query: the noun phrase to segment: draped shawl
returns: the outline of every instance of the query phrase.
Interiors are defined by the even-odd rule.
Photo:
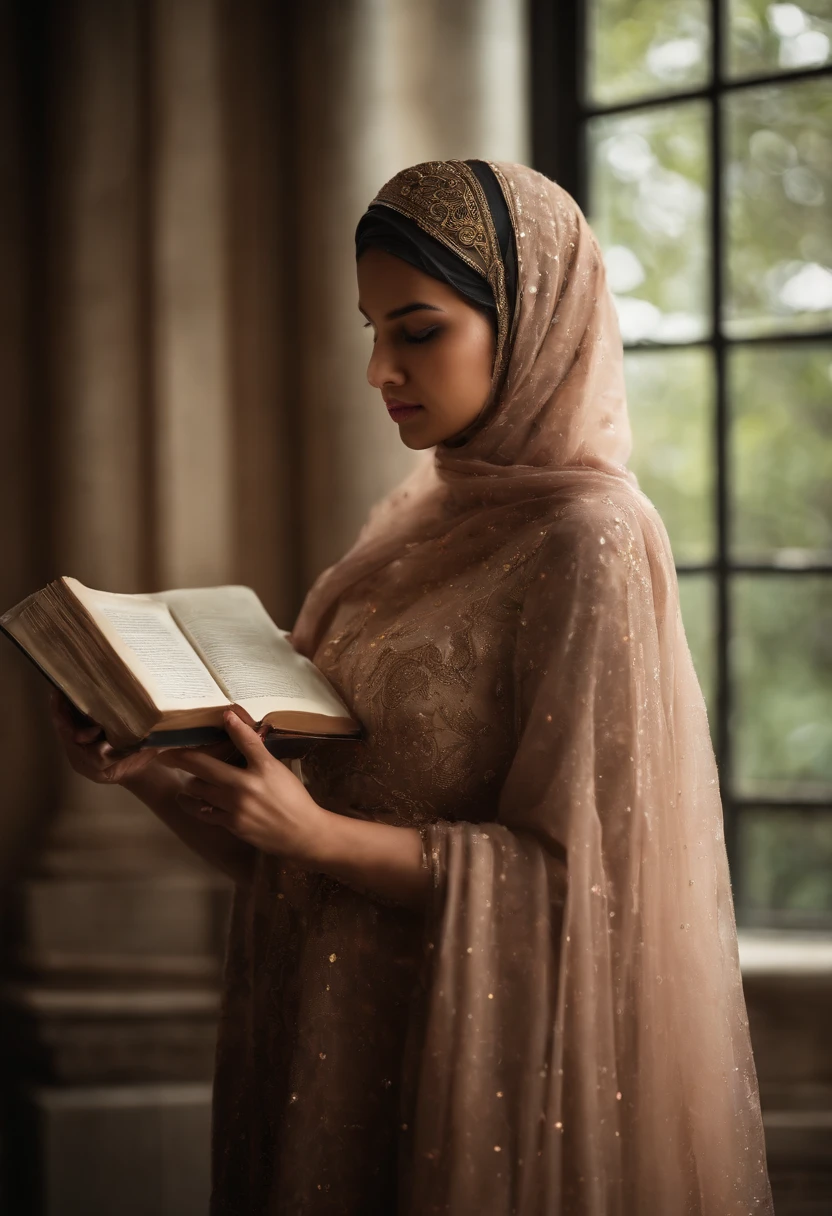
[[[312,655],[342,594],[360,579],[377,599],[395,570],[397,593],[443,574],[461,603],[488,588],[488,569],[455,587],[454,574],[475,530],[534,558],[516,637],[513,696],[517,744],[493,822],[437,821],[424,828],[425,862],[432,875],[425,925],[422,1003],[410,1031],[415,1067],[402,1213],[465,1216],[721,1216],[772,1213],[759,1100],[741,980],[717,772],[705,708],[680,616],[677,578],[666,529],[626,463],[631,451],[620,334],[597,243],[575,201],[556,184],[521,164],[491,163],[514,224],[517,260],[516,302],[509,310],[499,248],[484,194],[469,164],[453,161],[421,164],[396,175],[373,201],[398,211],[475,267],[491,285],[498,308],[498,341],[491,395],[467,431],[423,454],[413,473],[374,508],[350,552],[316,579],[291,635],[300,652]]]

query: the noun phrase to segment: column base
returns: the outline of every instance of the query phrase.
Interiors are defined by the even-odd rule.
[[[211,1085],[204,1083],[62,1088],[34,1087],[22,1091],[17,1100],[18,1113],[14,1121],[26,1158],[15,1161],[16,1191],[28,1195],[26,1207],[11,1209],[23,1216],[157,1216],[206,1216],[210,1190],[210,1127]]]

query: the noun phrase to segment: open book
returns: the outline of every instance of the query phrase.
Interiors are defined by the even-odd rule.
[[[252,721],[296,737],[361,737],[361,726],[314,664],[294,650],[287,633],[273,622],[253,589],[238,585],[173,590],[152,594],[122,594],[93,590],[71,577],[60,577],[0,616],[0,627],[81,712],[100,724],[109,743],[120,749],[136,746],[190,746],[224,739],[223,712],[231,704],[241,707]]]

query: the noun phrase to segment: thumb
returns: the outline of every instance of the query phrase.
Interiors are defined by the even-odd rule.
[[[269,754],[258,731],[244,721],[232,708],[224,713],[224,722],[226,730],[238,749],[249,761],[259,762]]]

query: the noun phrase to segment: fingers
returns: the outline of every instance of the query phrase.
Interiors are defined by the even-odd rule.
[[[169,767],[181,770],[221,786],[233,786],[239,784],[241,772],[239,769],[216,757],[204,754],[201,749],[171,749],[160,756],[160,762]]]
[[[98,725],[82,728],[76,726],[64,716],[53,715],[53,721],[59,734],[65,741],[82,746],[89,745],[101,736],[101,729]]]
[[[209,804],[200,799],[193,798],[185,794],[181,793],[176,795],[176,802],[184,812],[212,826],[222,827],[226,830],[233,832],[233,818],[225,811],[218,807]]]
[[[101,735],[101,727],[96,724],[90,727],[79,728],[75,727],[73,737],[75,741],[81,744],[91,743]]]
[[[204,748],[167,749],[159,760],[169,767],[177,768],[212,781],[220,785],[236,785],[239,781],[240,769],[227,763],[229,756],[221,760]],[[230,737],[230,747],[234,748],[246,758],[249,768],[272,758],[263,742],[263,734],[268,733],[268,726],[263,726],[256,730],[245,723],[231,711],[227,711],[224,717],[224,723]]]
[[[259,731],[246,723],[233,708],[224,713],[224,725],[230,737],[250,764],[261,764],[264,758],[271,758],[264,744],[263,738]]]
[[[72,737],[76,729],[70,715],[68,703],[59,691],[53,688],[50,693],[50,710],[53,721],[61,737]]]
[[[136,749],[118,750],[102,738],[102,728],[96,722],[86,726],[78,726],[73,714],[73,708],[67,697],[58,689],[51,689],[49,700],[50,714],[57,732],[63,743],[67,758],[72,768],[81,775],[97,783],[114,784],[119,782],[127,769],[124,762],[132,759]]]
[[[109,781],[116,781],[120,771],[119,767],[120,763],[129,758],[132,753],[127,754],[114,748],[104,740],[100,743],[83,745],[83,749],[80,753],[81,770],[87,775],[95,774]]]
[[[200,754],[211,756],[221,761],[226,762],[230,760],[237,754],[235,745],[229,738],[218,743],[203,746],[199,748]]]
[[[235,813],[240,803],[241,793],[239,789],[232,787],[222,787],[210,781],[203,780],[198,777],[185,777],[182,784],[182,793],[190,798],[215,807],[230,814]]]
[[[100,725],[93,723],[88,726],[79,727],[72,715],[71,704],[64,694],[54,687],[50,693],[50,705],[52,717],[59,734],[64,738],[80,744],[88,743],[97,738],[101,732]]]

